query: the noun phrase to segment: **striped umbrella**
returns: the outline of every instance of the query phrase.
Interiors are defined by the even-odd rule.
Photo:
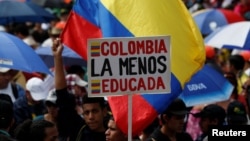
[[[208,45],[218,48],[236,49],[245,50],[250,50],[250,21],[243,21],[241,22],[233,23],[222,27],[208,35],[205,39],[205,44]]]
[[[203,35],[207,35],[211,33],[216,29],[225,25],[241,21],[244,21],[244,18],[240,15],[237,14],[230,10],[222,9],[203,9],[205,10],[200,10],[192,14],[192,16],[194,19],[200,30]]]

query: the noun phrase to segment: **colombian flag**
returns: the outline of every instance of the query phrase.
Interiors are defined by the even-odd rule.
[[[77,0],[74,5],[65,28],[62,34],[62,40],[65,45],[71,48],[84,58],[83,59],[87,60],[87,39],[94,38],[117,37],[134,37],[147,36],[170,35],[171,39],[171,93],[159,94],[134,94],[132,104],[133,105],[132,118],[132,135],[138,135],[159,113],[160,115],[173,99],[179,96],[185,84],[191,77],[195,73],[203,66],[205,59],[205,50],[202,37],[199,30],[187,9],[181,0],[97,0]],[[124,133],[128,133],[128,95],[123,96],[113,96],[108,98],[114,117],[118,126]]]

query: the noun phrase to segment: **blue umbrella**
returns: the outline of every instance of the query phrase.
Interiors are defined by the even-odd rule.
[[[62,53],[62,54],[64,65],[68,66],[73,65],[79,65],[84,66],[86,67],[87,65],[85,60],[84,60],[77,54],[72,50],[69,48],[65,46],[64,45],[64,49]],[[41,58],[49,68],[50,68],[54,66],[53,55],[50,47],[40,47],[35,50],[35,51]]]
[[[63,0],[28,0],[35,3],[41,6],[46,7],[56,8],[60,8],[64,6],[65,6],[65,4]]]
[[[207,104],[215,102],[217,102],[229,99],[234,87],[223,75],[214,69],[206,65],[204,65],[204,67],[195,74],[193,76],[190,81],[186,84],[183,91],[180,96],[188,107],[201,104]]]
[[[52,74],[48,68],[38,55],[35,52],[32,48],[25,43],[19,38],[15,36],[5,32],[0,32],[0,67],[5,67],[17,70],[19,70],[32,73],[33,72],[39,72],[48,74]]]
[[[11,0],[5,1],[7,0],[2,0],[4,1],[0,1],[0,24],[7,24],[17,22],[17,23],[26,22],[38,22],[42,23],[43,22],[47,23],[54,19],[55,17],[54,15],[47,11],[42,7],[38,5],[31,2],[22,2]]]

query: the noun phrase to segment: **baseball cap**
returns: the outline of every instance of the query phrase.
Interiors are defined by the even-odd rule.
[[[51,103],[56,104],[57,97],[56,94],[55,89],[51,89],[53,90],[50,90],[45,102],[53,102]]]
[[[221,120],[219,121],[224,121],[224,120],[226,116],[226,112],[221,106],[214,104],[210,104],[206,106],[201,110],[201,112],[193,114],[195,116],[193,117],[209,118],[215,118]]]
[[[165,111],[164,113],[170,113],[174,115],[184,115],[188,113],[187,107],[186,106],[182,99],[178,98],[177,98],[173,101],[172,101]]]
[[[77,85],[82,87],[86,87],[88,83],[80,78],[78,75],[74,74],[69,74],[66,76],[67,86],[72,86]]]
[[[247,115],[245,107],[243,104],[243,103],[240,102],[235,100],[235,101],[230,102],[229,106],[228,104],[227,113],[227,117],[229,121],[236,123],[246,123],[247,121]]]
[[[52,35],[60,35],[62,31],[63,30],[55,27],[51,27],[53,28],[48,32]]]
[[[26,88],[30,93],[32,97],[35,101],[44,100],[45,100],[48,94],[48,92],[46,88],[44,87],[43,80],[39,79],[41,78],[35,77],[33,77],[29,79],[26,84]]]
[[[11,68],[0,67],[0,73],[5,73],[9,71],[10,69]]]

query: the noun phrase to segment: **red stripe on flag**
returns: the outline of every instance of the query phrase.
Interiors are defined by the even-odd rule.
[[[94,38],[98,38],[102,37],[102,33],[100,29],[94,25],[83,18],[73,11],[71,11],[66,25],[61,35],[62,42],[67,46],[76,52],[85,60],[87,60],[87,39]]]
[[[132,125],[138,125],[136,126],[132,126],[133,130],[132,132],[133,136],[139,135],[141,133],[141,129],[145,129],[148,124],[145,123],[151,123],[158,115],[157,111],[140,95],[135,95],[134,93],[133,97],[133,101],[132,104],[133,108],[132,115]],[[126,95],[124,96],[114,96],[108,97],[108,101],[112,101],[113,102],[109,102],[113,116],[114,116],[114,118],[118,124],[119,128],[124,132],[122,133],[128,133],[128,96]],[[124,106],[116,106],[122,104]],[[139,110],[134,110],[137,109]]]

